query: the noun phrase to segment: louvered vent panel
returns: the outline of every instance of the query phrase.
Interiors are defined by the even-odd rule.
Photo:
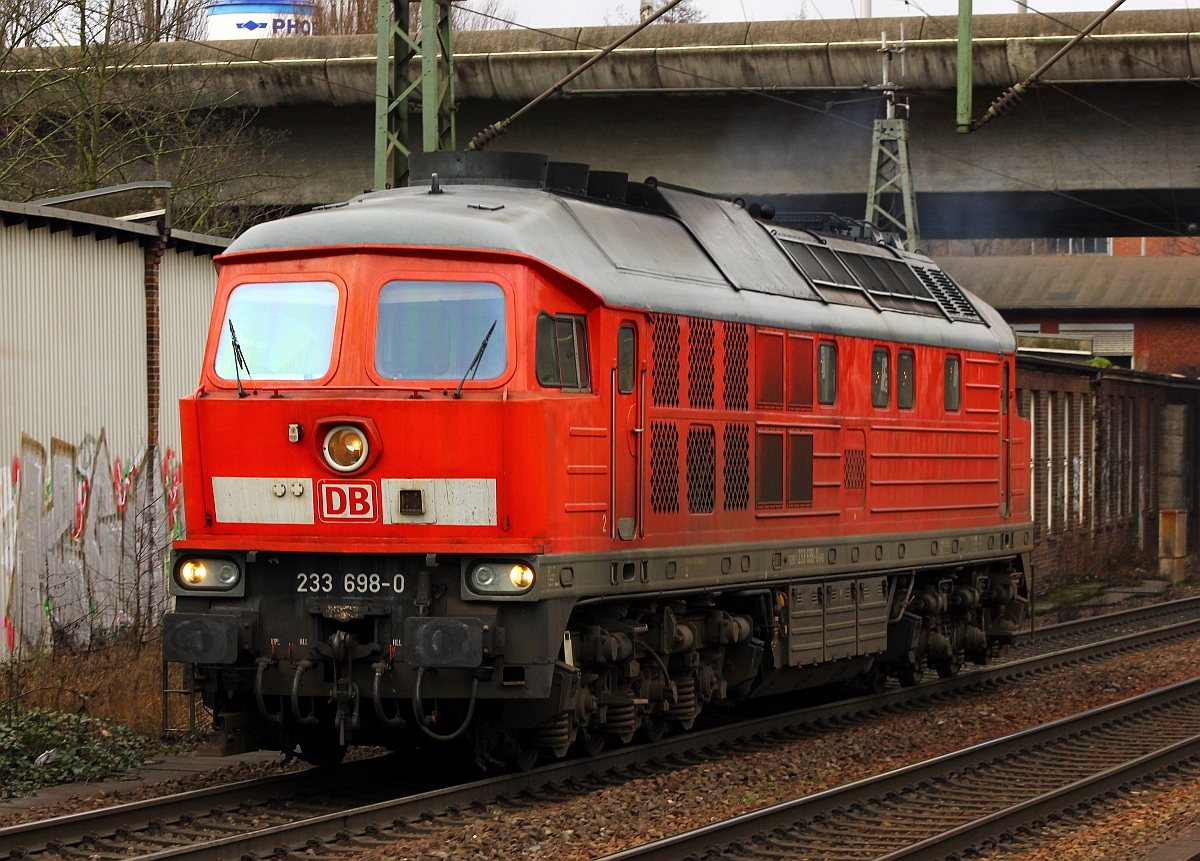
[[[951,319],[968,322],[982,322],[982,319],[961,289],[946,273],[939,269],[929,269],[921,267],[912,267],[931,294]]]
[[[688,431],[687,450],[688,508],[690,513],[712,513],[715,506],[716,474],[715,429],[708,425],[693,425]]]
[[[689,319],[688,324],[688,399],[690,407],[700,409],[712,409],[714,405],[714,325],[711,320],[699,319]]]
[[[723,437],[724,453],[724,499],[723,506],[725,510],[747,510],[749,498],[749,426],[745,424],[727,424],[724,429]]]
[[[651,502],[654,513],[672,513],[679,511],[679,469],[678,430],[674,422],[652,422],[651,427]]]
[[[664,407],[677,407],[679,403],[679,369],[680,329],[678,317],[672,315],[652,314],[653,367],[652,372],[652,398],[655,406]]]
[[[723,387],[723,397],[724,405],[727,410],[739,410],[743,411],[748,409],[748,334],[746,324],[723,323],[724,368]]]

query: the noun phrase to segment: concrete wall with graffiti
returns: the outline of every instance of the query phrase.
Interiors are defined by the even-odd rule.
[[[0,608],[7,608],[0,618],[0,661],[32,654],[53,646],[80,650],[114,639],[141,638],[153,632],[166,606],[164,569],[171,540],[183,533],[179,460],[173,451],[144,452],[129,461],[110,453],[102,429],[98,437],[87,436],[76,445],[53,439],[48,449],[25,436],[20,455],[13,458],[0,489]]]

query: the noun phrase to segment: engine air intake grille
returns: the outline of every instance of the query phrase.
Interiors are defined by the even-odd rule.
[[[674,422],[652,422],[651,427],[651,474],[650,478],[652,510],[656,513],[671,513],[679,511],[679,469],[678,430]]]
[[[724,429],[723,437],[724,453],[724,499],[723,506],[726,511],[747,509],[749,500],[749,426],[745,424],[727,424]]]
[[[653,367],[652,372],[652,398],[655,406],[664,407],[677,407],[679,403],[679,371],[680,327],[678,317],[672,315],[652,314]]]
[[[852,449],[844,451],[844,488],[849,489],[864,489],[866,482],[866,460],[865,451],[860,449]]]
[[[981,323],[982,319],[961,289],[945,272],[939,269],[929,269],[921,267],[913,267],[917,274],[932,296],[952,320]]]
[[[714,408],[714,325],[711,320],[701,319],[690,319],[688,327],[688,401],[691,408],[708,409]]]
[[[687,462],[688,508],[690,513],[712,513],[715,506],[716,474],[715,429],[708,425],[694,425],[689,429],[687,441]]]
[[[723,323],[724,368],[724,388],[723,395],[724,405],[727,410],[748,410],[748,336],[746,324]]]

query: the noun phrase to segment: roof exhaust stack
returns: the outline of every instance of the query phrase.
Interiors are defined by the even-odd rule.
[[[543,154],[493,151],[435,151],[413,154],[410,158],[410,185],[414,187],[437,187],[457,185],[485,185],[541,189],[546,187],[549,158]]]
[[[593,171],[589,173],[587,192],[587,197],[602,201],[623,204],[627,202],[628,183],[628,173],[615,171]]]
[[[582,196],[586,196],[588,192],[590,169],[589,164],[569,162],[549,162],[546,186],[547,190]]]

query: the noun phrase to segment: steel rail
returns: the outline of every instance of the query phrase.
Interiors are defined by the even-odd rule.
[[[180,816],[207,809],[236,807],[244,803],[261,803],[266,799],[283,794],[313,793],[322,789],[352,786],[369,773],[382,757],[372,757],[347,763],[338,770],[324,770],[306,767],[296,771],[257,778],[113,805],[0,828],[0,855],[7,855],[23,839],[35,838],[40,846],[51,842],[69,843],[79,841],[84,835],[92,833],[115,833],[117,828],[154,821],[177,821]]]
[[[270,796],[303,794],[314,789],[353,783],[372,760],[348,764],[334,772],[301,771],[283,775],[276,775],[116,805],[0,828],[0,857],[19,847],[42,847],[49,843],[75,844],[86,835],[111,835],[119,829],[141,830],[155,820],[170,823],[199,809],[230,808],[247,803],[261,803]],[[843,700],[850,709],[842,710],[835,704],[778,716],[762,733],[770,733],[800,723],[843,718],[869,709],[869,702],[876,703],[875,709],[886,709],[962,687],[967,678],[974,684],[987,684],[991,679],[978,677],[978,670],[968,670],[956,680],[933,682],[910,688],[873,697]],[[1055,638],[1141,621],[1200,608],[1200,597],[1168,601],[1038,628],[1033,646]],[[1011,672],[1025,665],[1019,660],[996,665]],[[1018,642],[1026,646],[1031,644],[1030,633],[1023,631]],[[1142,638],[1130,649],[1153,641]],[[676,755],[675,748],[663,755]],[[701,737],[697,732],[690,739]]]
[[[1173,768],[1183,761],[1200,758],[1200,735],[1194,735],[1123,764],[1104,770],[1076,782],[996,812],[882,857],[877,861],[940,861],[951,853],[963,851],[1004,833],[1017,830],[1027,823],[1046,817],[1071,806],[1103,797],[1134,781],[1144,779]]]
[[[1135,621],[1149,617],[1194,609],[1200,610],[1200,596],[1196,596],[1149,604],[1141,606],[1035,628],[1032,633],[1028,630],[1022,630],[1016,634],[1016,642],[1023,643],[1083,632],[1093,629],[1120,625],[1129,621]]]
[[[390,826],[393,822],[535,791],[550,785],[570,784],[641,765],[696,755],[712,757],[719,748],[764,739],[778,739],[806,728],[848,721],[945,697],[954,692],[997,685],[1006,680],[1026,678],[1067,665],[1073,665],[1167,641],[1200,635],[1199,618],[968,671],[956,677],[783,713],[684,734],[656,743],[621,748],[587,759],[556,762],[520,774],[504,775],[315,816],[244,833],[138,855],[144,861],[187,857],[191,861],[228,861],[246,856],[279,854],[283,848],[301,847],[311,840],[322,842]],[[128,826],[131,814],[155,813],[151,802],[138,802],[136,811],[128,805],[64,817],[56,825],[60,843],[75,842],[87,835],[115,833],[117,826]],[[26,844],[42,838],[34,822],[15,827]],[[0,856],[9,854],[16,845],[10,837],[12,829],[0,829]],[[182,811],[186,802],[172,807]],[[199,799],[211,803],[212,795]]]
[[[721,857],[722,850],[742,844],[771,842],[765,835],[786,831],[802,821],[811,821],[868,801],[903,792],[915,786],[932,784],[948,775],[1003,760],[1108,724],[1154,714],[1165,707],[1200,698],[1200,676],[1179,683],[854,782],[781,803],[602,857],[601,861],[675,861],[686,858]],[[1200,735],[1192,734],[1151,752],[969,822],[903,848],[876,856],[877,861],[900,859],[932,859],[976,845],[987,836],[1105,792],[1200,754]]]

